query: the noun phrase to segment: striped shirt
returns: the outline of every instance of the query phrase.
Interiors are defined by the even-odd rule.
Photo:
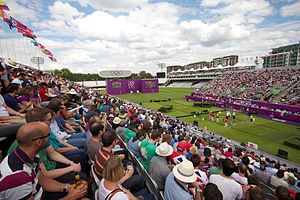
[[[100,148],[95,157],[94,170],[97,175],[101,180],[102,178],[103,168],[105,163],[111,158],[114,154],[103,148]]]
[[[42,188],[38,182],[38,178],[40,174],[39,159],[40,158],[36,157],[32,160],[18,147],[12,153],[5,157],[5,158],[0,165],[0,199],[6,199],[10,200],[21,199],[28,199],[32,194],[34,197],[34,199],[41,199],[42,192],[43,192]]]

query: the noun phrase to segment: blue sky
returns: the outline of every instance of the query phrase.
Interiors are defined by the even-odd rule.
[[[299,42],[300,30],[300,0],[176,0],[172,1],[146,0],[73,0],[5,0],[11,11],[7,13],[33,29],[38,41],[51,50],[59,62],[52,62],[46,57],[42,68],[51,69],[67,67],[76,72],[98,72],[102,70],[117,69],[129,69],[135,72],[145,70],[154,73],[158,70],[157,64],[162,62],[168,65],[181,65],[201,61],[209,61],[213,58],[233,54],[240,55],[240,60],[244,57],[253,57],[267,54],[272,47]],[[30,64],[30,57],[43,55],[30,44],[30,40],[24,38],[14,30],[10,30],[5,23],[0,23],[1,57],[10,57],[21,62]]]

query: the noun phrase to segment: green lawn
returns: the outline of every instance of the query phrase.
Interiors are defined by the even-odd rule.
[[[182,120],[191,123],[195,120],[199,121],[199,126],[203,128],[205,127],[209,130],[237,141],[248,143],[249,141],[258,144],[259,148],[270,153],[275,154],[279,148],[286,150],[289,154],[288,156],[289,160],[300,163],[300,151],[290,147],[283,145],[284,140],[290,139],[300,135],[300,130],[295,126],[261,118],[255,116],[255,123],[249,123],[249,116],[237,112],[237,123],[233,124],[225,128],[223,122],[209,121],[209,117],[208,114],[204,114],[195,118],[195,116],[180,118]],[[145,94],[133,94],[119,95],[118,97],[132,102],[139,103],[141,102],[144,107],[157,110],[164,105],[173,105],[173,111],[166,113],[173,117],[190,114],[192,111],[211,110],[219,110],[221,109],[216,107],[206,108],[194,107],[192,102],[187,102],[184,98],[185,95],[189,95],[193,90],[192,88],[160,88],[159,93]],[[166,99],[169,98],[173,100],[166,102],[150,102],[150,100],[161,99]],[[225,112],[222,112],[220,119],[224,118]]]

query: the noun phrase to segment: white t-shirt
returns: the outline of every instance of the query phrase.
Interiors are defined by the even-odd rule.
[[[113,191],[107,190],[104,186],[104,179],[102,179],[99,186],[98,200],[105,200],[105,198]],[[120,192],[115,193],[111,199],[112,200],[129,200],[128,196],[123,192],[120,191]]]
[[[4,98],[3,99],[2,95],[0,95],[0,116],[3,116],[1,117],[5,116],[9,116],[9,114],[7,110],[6,111],[6,106]]]
[[[246,177],[242,177],[238,175],[240,174],[236,173],[233,173],[232,176],[233,179],[240,184],[244,185],[248,185],[248,181]]]
[[[212,183],[216,185],[221,192],[223,196],[223,200],[230,200],[241,199],[243,195],[242,189],[241,185],[236,182],[235,180],[226,178],[220,175],[211,175],[209,179],[209,183]]]

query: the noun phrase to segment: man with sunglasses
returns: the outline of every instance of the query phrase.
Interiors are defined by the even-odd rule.
[[[0,199],[41,199],[42,197],[43,191],[54,192],[65,192],[65,197],[61,199],[77,199],[83,196],[87,192],[87,187],[83,187],[80,189],[76,189],[72,186],[58,182],[46,176],[43,170],[41,170],[40,165],[39,158],[36,156],[40,150],[48,146],[50,133],[49,135],[49,127],[43,122],[32,122],[22,126],[18,131],[16,138],[19,144],[17,148],[4,159],[0,165]],[[47,197],[43,195],[43,199],[47,199]]]

